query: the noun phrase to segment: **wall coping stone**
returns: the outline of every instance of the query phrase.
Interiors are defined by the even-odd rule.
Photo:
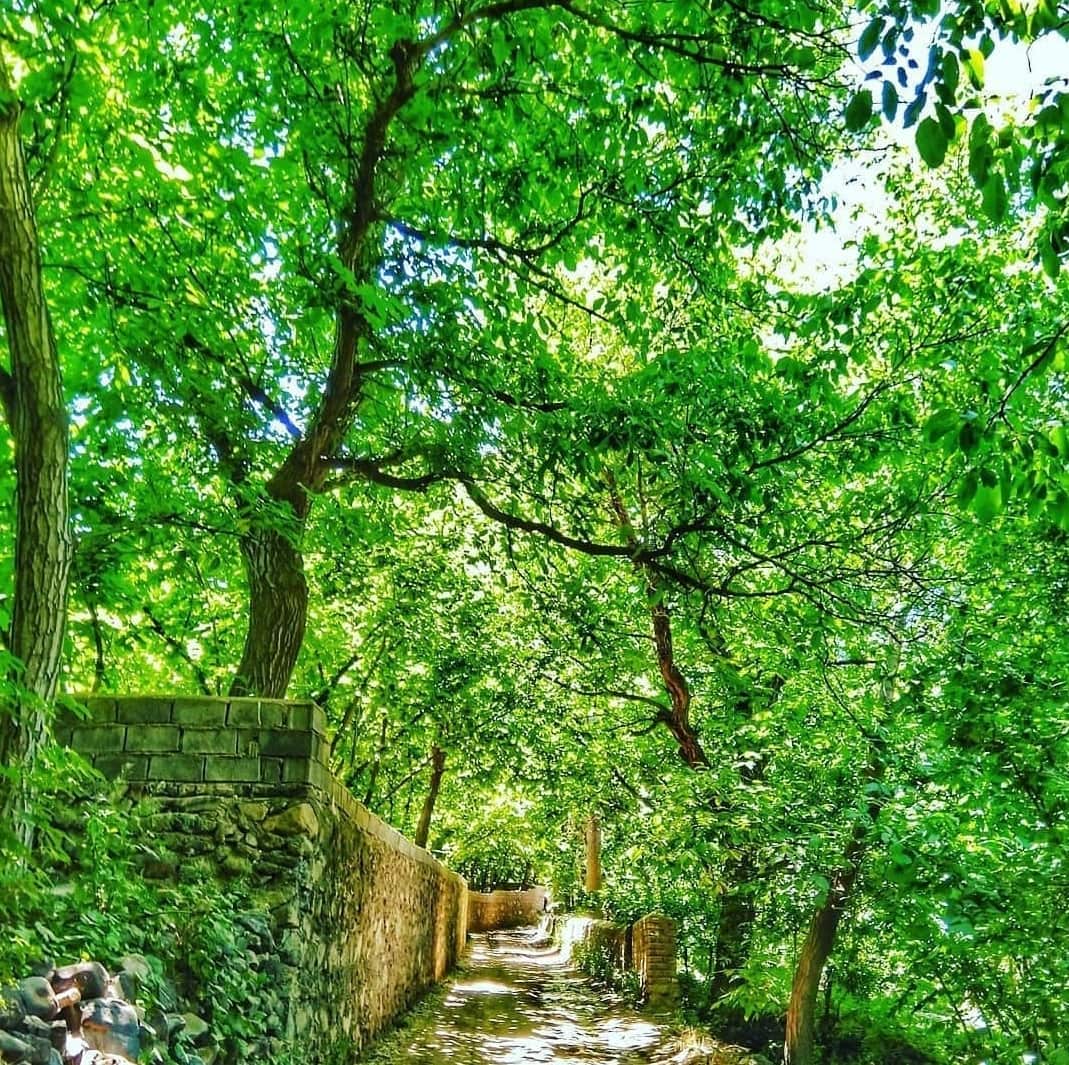
[[[466,885],[465,879],[364,807],[330,771],[326,715],[313,701],[145,693],[128,695],[82,695],[75,698],[88,712],[86,716],[62,709],[56,723],[56,739],[78,750],[109,778],[125,774],[132,785],[161,795],[184,794],[194,785],[199,793],[254,797],[273,796],[300,798],[312,791],[388,847],[417,862],[438,867]]]

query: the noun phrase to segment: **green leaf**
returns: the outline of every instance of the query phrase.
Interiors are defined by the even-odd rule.
[[[994,157],[991,147],[985,142],[976,143],[970,143],[969,156],[969,172],[975,184],[979,187],[983,188],[990,178],[990,167]]]
[[[1002,221],[1006,216],[1008,208],[1008,199],[1004,181],[1001,174],[994,172],[989,174],[982,188],[982,207],[985,214],[994,221]]]
[[[1049,439],[1056,449],[1059,457],[1066,458],[1069,454],[1069,435],[1065,425],[1059,425],[1050,430],[1049,434]]]
[[[957,89],[960,77],[960,70],[957,57],[950,51],[943,55],[941,63],[941,78],[947,94],[952,102]]]
[[[963,479],[957,494],[957,499],[960,506],[967,507],[975,497],[979,484],[979,478],[976,470],[970,470]]]
[[[907,128],[911,127],[917,120],[926,102],[926,95],[922,92],[918,92],[917,96],[907,107],[903,116],[903,126]]]
[[[929,117],[923,120],[917,128],[916,137],[916,144],[921,157],[929,167],[938,168],[944,161],[948,145],[946,134],[940,124],[934,119]]]
[[[863,61],[869,58],[877,47],[886,21],[883,17],[878,17],[869,23],[859,39],[858,48],[859,57]]]
[[[972,511],[980,521],[986,524],[993,520],[1003,509],[1004,502],[1001,488],[994,474],[988,470],[982,470],[980,476],[981,482],[972,501]]]
[[[973,452],[979,444],[981,436],[980,432],[975,421],[966,421],[961,427],[958,438],[959,448],[967,454]]]
[[[873,113],[873,99],[871,91],[866,88],[856,93],[846,108],[845,117],[846,128],[851,131],[861,131],[869,121]]]
[[[882,94],[882,111],[885,117],[889,121],[893,121],[896,115],[899,103],[899,95],[896,87],[891,81],[885,81],[883,85]]]
[[[985,71],[985,62],[983,54],[978,49],[969,49],[962,55],[966,72],[973,87],[979,89],[983,87]]]
[[[1057,278],[1059,274],[1061,265],[1059,257],[1048,239],[1042,239],[1039,245],[1039,255],[1041,264],[1044,271],[1052,280]]]
[[[941,409],[933,414],[924,425],[923,432],[924,439],[929,443],[934,443],[946,435],[957,429],[961,421],[959,414],[955,411],[950,409]]]

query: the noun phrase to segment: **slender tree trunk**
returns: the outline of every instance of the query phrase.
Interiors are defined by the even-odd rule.
[[[366,807],[371,808],[380,768],[387,749],[388,710],[384,708],[381,723],[379,743],[370,771],[369,779],[363,802]]]
[[[259,527],[242,536],[241,547],[248,584],[249,602],[248,626],[242,659],[230,688],[231,696],[256,695],[271,698],[281,698],[285,696],[303,641],[307,618],[308,592],[302,552],[285,533],[276,529]]]
[[[783,1065],[812,1065],[817,995],[824,968],[834,948],[839,924],[856,881],[861,861],[865,852],[869,830],[880,814],[880,802],[876,793],[871,793],[866,806],[867,818],[861,818],[855,823],[840,866],[830,877],[830,886],[824,901],[814,914],[801,949],[793,979],[787,1015]],[[864,778],[868,784],[881,780],[884,770],[883,745],[879,739],[873,738]]]
[[[9,649],[21,664],[15,679],[22,694],[0,719],[0,763],[30,770],[47,735],[47,706],[55,697],[61,668],[72,548],[67,493],[68,427],[57,348],[44,297],[39,246],[31,194],[19,132],[20,105],[15,101],[0,104],[0,300],[11,359],[11,371],[0,374],[0,391],[14,441],[16,485],[15,587]],[[17,789],[2,798],[4,815],[13,815]],[[0,63],[0,93],[11,96],[6,69]]]
[[[585,849],[586,853],[585,876],[585,890],[589,893],[594,893],[600,890],[602,886],[601,844],[601,831],[598,819],[595,815],[591,815],[588,819],[585,826]]]
[[[104,686],[106,681],[106,665],[102,626],[95,602],[89,602],[89,609],[94,646],[94,678],[92,688],[93,693],[99,692]]]
[[[814,913],[800,952],[794,975],[787,1017],[783,1065],[811,1065],[813,1059],[816,1004],[822,973],[834,947],[840,922],[857,874],[856,862],[860,859],[862,844],[858,841],[856,847],[852,843],[853,861],[836,873],[823,904]]]
[[[869,829],[879,818],[882,803],[877,788],[869,788],[865,816],[855,821],[840,867],[829,877],[829,888],[823,904],[813,915],[799,957],[792,983],[786,1023],[783,1065],[812,1065],[814,1047],[816,1002],[823,971],[835,945],[839,924],[856,881],[867,844]],[[877,733],[865,733],[870,745],[863,778],[868,786],[883,780],[886,765],[885,742]],[[886,705],[893,704],[899,662],[897,650],[892,650],[889,667],[881,682],[881,695]]]
[[[431,750],[432,764],[432,770],[428,792],[425,798],[415,836],[415,844],[420,847],[427,847],[430,825],[445,769],[446,753],[436,745]]]

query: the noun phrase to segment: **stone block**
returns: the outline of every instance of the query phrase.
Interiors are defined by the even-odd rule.
[[[288,713],[288,728],[300,731],[310,731],[313,727],[313,710],[317,709],[312,702],[298,702],[289,704]]]
[[[260,754],[260,730],[256,728],[239,728],[234,730],[236,734],[236,753],[243,757],[254,757]]]
[[[275,758],[261,758],[261,771],[260,780],[266,783],[281,783],[283,778],[284,760]]]
[[[260,778],[260,760],[256,757],[243,758],[239,757],[232,758],[220,756],[210,756],[206,758],[204,781],[209,782],[257,782]]]
[[[236,730],[228,728],[214,728],[209,729],[187,728],[182,730],[181,751],[193,753],[234,755],[238,753],[238,734]]]
[[[309,760],[300,758],[283,760],[283,782],[309,783],[309,772],[312,764]]]
[[[177,751],[179,747],[179,731],[176,726],[168,724],[130,724],[126,730],[126,750],[134,752],[160,753]]]
[[[99,727],[83,726],[74,728],[71,746],[79,752],[87,755],[99,752],[115,752],[123,750],[126,728],[112,724]]]
[[[204,757],[182,754],[158,754],[151,757],[149,768],[149,779],[154,780],[187,782],[204,780]]]
[[[286,836],[299,835],[305,835],[315,838],[319,833],[320,827],[318,818],[313,807],[308,803],[298,803],[265,820],[263,824],[264,830]]]
[[[261,754],[271,757],[294,758],[308,758],[312,755],[313,733],[306,731],[262,729],[259,734],[259,748]]]
[[[334,778],[327,767],[317,762],[307,762],[308,783],[324,791],[329,793]]]
[[[263,700],[260,704],[260,723],[264,728],[283,729],[290,727],[288,722],[289,708],[287,703],[280,701]]]
[[[84,704],[89,712],[89,720],[98,723],[112,722],[116,720],[116,701],[113,697],[95,696],[90,696],[84,700]]]
[[[225,699],[211,697],[191,698],[175,699],[173,714],[173,721],[178,725],[197,728],[210,728],[226,726],[227,703]]]
[[[261,701],[257,699],[245,698],[230,699],[227,720],[228,725],[237,728],[255,728],[261,724]]]
[[[118,721],[131,724],[167,724],[171,721],[173,701],[169,699],[150,697],[123,697],[116,700]]]
[[[130,753],[114,754],[99,754],[94,761],[94,767],[107,778],[114,779],[121,777],[127,780],[136,781],[142,781],[148,779],[148,769],[149,759],[146,755]]]

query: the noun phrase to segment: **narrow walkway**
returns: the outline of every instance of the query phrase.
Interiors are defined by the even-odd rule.
[[[611,994],[591,986],[587,979],[565,963],[555,947],[539,940],[533,929],[476,936],[468,968],[453,984],[438,1014],[419,1030],[395,1060],[421,1065],[524,1065],[528,1063],[553,1063],[559,1065],[638,1065],[651,1062],[664,1045],[668,1034],[652,1019],[633,1010]]]

